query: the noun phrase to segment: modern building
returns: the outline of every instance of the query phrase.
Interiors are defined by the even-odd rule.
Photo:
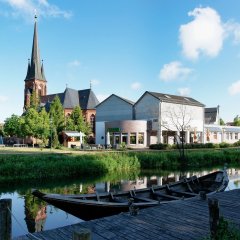
[[[234,126],[224,125],[220,125],[219,108],[219,106],[218,106],[214,108],[206,108],[205,111],[205,136],[204,141],[205,143],[209,142],[214,143],[220,143],[224,142],[229,143],[233,143],[240,140],[240,127]]]
[[[81,107],[84,116],[87,122],[91,124],[93,132],[95,132],[95,119],[96,111],[95,107],[99,102],[90,86],[90,89],[78,90],[66,88],[64,92],[47,95],[47,82],[44,71],[43,62],[40,57],[40,52],[38,40],[37,18],[35,15],[34,31],[32,49],[31,59],[28,60],[28,65],[27,72],[25,80],[24,99],[24,111],[30,106],[31,102],[31,96],[34,92],[40,101],[40,105],[48,110],[53,99],[57,96],[59,97],[64,109],[65,116],[69,115],[72,111],[74,107],[79,106]]]
[[[184,138],[186,143],[193,142],[202,142],[204,134],[204,105],[192,98],[159,93],[146,91],[139,99],[136,103],[113,94],[103,102],[96,106],[96,143],[101,144],[112,144],[112,145],[124,143],[130,147],[146,147],[157,142],[162,143],[167,143],[171,144],[179,140],[179,138]]]

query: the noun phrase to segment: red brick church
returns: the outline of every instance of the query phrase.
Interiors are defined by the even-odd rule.
[[[25,80],[24,99],[24,111],[30,104],[31,99],[31,95],[34,90],[36,94],[40,101],[40,105],[48,111],[51,103],[56,95],[58,95],[63,106],[65,116],[69,115],[72,111],[74,107],[79,106],[81,107],[84,116],[87,122],[91,124],[93,132],[95,132],[95,119],[96,111],[95,107],[99,102],[91,88],[90,89],[78,90],[66,88],[64,92],[47,95],[47,82],[44,71],[43,61],[40,60],[40,51],[38,41],[37,16],[35,16],[34,32],[33,39],[31,59],[28,60],[28,64],[27,73]]]

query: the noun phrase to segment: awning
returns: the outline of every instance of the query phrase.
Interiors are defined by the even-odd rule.
[[[211,132],[222,132],[222,128],[217,126],[205,126],[205,128],[209,130]]]
[[[229,128],[224,128],[224,131],[227,132],[240,133],[240,127],[233,127]]]
[[[66,131],[62,132],[67,135],[69,137],[76,137],[85,136],[85,134],[81,132],[75,132],[77,131],[74,132]]]

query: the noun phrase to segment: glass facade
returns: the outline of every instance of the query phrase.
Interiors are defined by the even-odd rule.
[[[130,144],[136,144],[136,133],[130,133]]]

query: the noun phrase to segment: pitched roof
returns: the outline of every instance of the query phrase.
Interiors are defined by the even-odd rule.
[[[168,94],[146,91],[140,98],[136,103],[140,101],[139,100],[146,94],[149,94],[164,102],[174,103],[179,104],[190,105],[204,107],[205,105],[194,99],[193,98],[181,96]]]
[[[111,94],[110,96],[98,104],[96,107],[100,106],[100,105],[109,99],[113,96],[114,96],[122,100],[131,105],[134,105],[135,103],[133,101],[126,99],[114,94]]]
[[[80,106],[82,110],[95,109],[96,106],[99,102],[94,93],[91,89],[79,90],[72,89],[67,87],[63,93],[52,94],[50,95],[41,96],[41,105],[45,105],[46,109],[46,111],[48,107],[55,97],[55,96],[59,96],[60,100],[60,101],[65,109],[67,109],[65,108],[71,109],[77,106]]]
[[[95,109],[96,107],[99,103],[99,102],[96,96],[92,90],[90,89],[86,89],[84,90],[80,90],[78,91],[79,97],[79,102],[81,109]]]
[[[40,56],[40,52],[38,42],[38,37],[37,24],[36,17],[35,15],[34,33],[33,38],[32,51],[31,58],[31,62],[28,63],[28,67],[27,74],[25,80],[25,81],[33,79],[36,79],[46,81],[43,69],[41,65]]]

